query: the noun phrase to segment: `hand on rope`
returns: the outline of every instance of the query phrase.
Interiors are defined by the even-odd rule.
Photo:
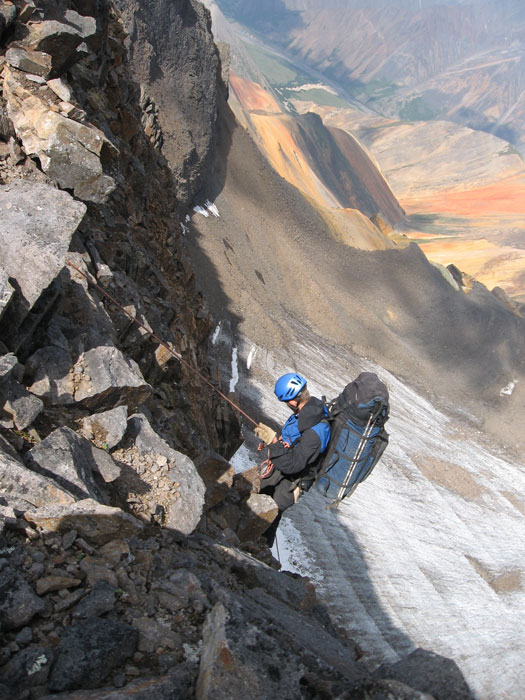
[[[272,473],[274,469],[274,466],[270,459],[266,459],[259,465],[260,473],[260,478],[263,479],[269,477]]]
[[[253,432],[263,441],[266,446],[271,444],[277,442],[276,433],[274,430],[262,423],[258,423]]]

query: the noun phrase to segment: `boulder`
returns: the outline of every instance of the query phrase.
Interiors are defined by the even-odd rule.
[[[48,86],[57,96],[61,100],[65,102],[72,102],[72,91],[70,87],[66,81],[62,78],[55,78],[47,81]]]
[[[101,685],[110,672],[121,664],[135,652],[139,634],[133,627],[117,621],[94,617],[65,629],[56,650],[56,659],[51,672],[49,682],[49,689],[56,692],[81,688],[96,688]]]
[[[3,683],[8,689],[10,693],[9,697],[13,699],[23,696],[23,694],[33,688],[45,685],[55,656],[53,650],[34,644],[16,653],[6,665],[2,669],[1,677]]]
[[[136,362],[124,356],[122,352],[113,346],[99,346],[84,353],[79,359],[74,368],[77,383],[74,395],[76,402],[81,403],[83,407],[94,410],[110,409],[122,404],[136,408],[145,401],[152,391],[150,385],[146,383]]]
[[[8,353],[0,357],[0,392],[4,384],[9,380],[18,364],[17,357],[12,353]]]
[[[93,590],[80,601],[71,612],[74,619],[84,618],[97,617],[109,612],[114,609],[116,600],[115,595],[115,588],[110,585],[107,581],[101,580],[94,585]]]
[[[0,319],[2,318],[4,311],[7,307],[14,293],[14,288],[10,283],[7,274],[4,269],[0,266]]]
[[[256,465],[241,472],[234,475],[233,485],[234,489],[243,495],[248,496],[253,492],[258,493],[260,488],[261,479],[260,478],[260,468]]]
[[[25,519],[29,522],[48,532],[65,532],[74,528],[80,536],[97,545],[104,544],[118,537],[127,538],[140,533],[143,529],[143,524],[132,516],[115,507],[105,506],[90,499],[86,499],[67,506],[50,505],[25,513]]]
[[[5,58],[7,63],[11,66],[29,74],[40,76],[44,78],[50,75],[52,68],[52,60],[50,55],[41,51],[37,51],[25,48],[15,47],[11,47],[6,51]]]
[[[66,426],[55,430],[46,438],[30,450],[25,457],[26,465],[33,470],[54,479],[64,490],[68,492],[77,500],[92,498],[102,502],[103,497],[93,477],[93,471],[98,471],[97,461],[93,446],[90,442]],[[111,460],[109,455],[104,456]]]
[[[221,502],[228,494],[232,486],[234,478],[234,469],[226,460],[219,455],[211,454],[206,454],[195,462],[198,471],[206,486],[206,493],[205,497],[206,505],[206,509],[211,508]]]
[[[98,203],[103,203],[115,188],[115,183],[111,177],[104,175],[100,158],[104,147],[114,152],[115,148],[100,130],[93,126],[81,124],[52,110],[37,96],[24,87],[12,69],[5,68],[4,95],[7,101],[7,111],[18,137],[22,142],[25,152],[29,155],[38,157],[44,172],[62,188],[72,189],[77,198]]]
[[[44,611],[45,607],[44,601],[38,597],[26,580],[11,566],[5,566],[0,572],[0,630],[7,630],[22,628],[36,615]]]
[[[10,378],[0,384],[0,407],[11,416],[14,423],[17,429],[23,430],[32,424],[35,419],[43,409],[43,402],[36,396],[29,392],[26,388],[13,378]]]
[[[254,541],[265,532],[278,515],[278,507],[274,500],[268,495],[252,493],[249,497],[244,505],[241,521],[237,527],[236,532],[241,542]]]
[[[169,478],[178,484],[178,491],[179,497],[169,504],[166,511],[165,527],[172,529],[187,535],[191,534],[196,528],[202,516],[205,502],[205,486],[191,459],[185,455],[169,447],[167,443],[155,433],[146,417],[142,414],[135,414],[128,420],[128,433],[135,441],[135,445],[141,455],[162,456],[167,459],[169,467]]]
[[[28,25],[28,33],[19,44],[24,47],[34,51],[46,53],[51,56],[53,72],[57,74],[67,67],[76,49],[83,42],[83,37],[78,28],[55,20],[50,19],[37,22],[33,22]]]
[[[56,277],[64,265],[66,255],[73,235],[85,214],[86,208],[84,204],[75,200],[68,194],[46,184],[19,180],[15,180],[6,185],[0,185],[0,248],[2,252],[2,264],[8,276],[15,279],[28,309],[32,307],[43,292]]]
[[[71,576],[61,575],[52,575],[48,576],[44,576],[38,579],[36,583],[36,590],[39,595],[43,595],[49,592],[65,590],[79,586],[81,582],[81,580]]]
[[[88,416],[82,419],[82,434],[96,445],[103,448],[111,449],[117,445],[123,437],[127,428],[127,407],[123,405],[110,410]]]
[[[6,451],[4,446],[0,444],[0,480],[2,492],[8,495],[8,499],[12,496],[23,499],[34,507],[44,506],[50,503],[65,505],[73,503],[75,498],[68,490],[63,488],[51,478],[37,473],[28,468],[14,455]]]
[[[248,554],[237,549],[217,544],[213,546],[219,551],[227,555],[227,566],[236,577],[249,589],[263,589],[271,596],[290,606],[297,611],[311,612],[317,606],[317,600],[314,584],[307,578],[285,572],[279,572]]]
[[[27,374],[32,382],[29,387],[31,392],[52,404],[68,405],[74,403],[74,378],[72,370],[73,362],[69,350],[54,346],[46,346],[37,350],[28,359],[25,365]]]
[[[422,648],[419,648],[397,662],[389,664],[384,664],[374,671],[373,677],[383,679],[392,679],[405,684],[423,693],[428,693],[437,700],[447,700],[451,698],[458,700],[473,700],[474,697],[461,671],[455,661]]]

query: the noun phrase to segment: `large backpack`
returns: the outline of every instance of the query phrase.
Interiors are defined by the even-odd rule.
[[[347,385],[339,396],[328,404],[329,415],[328,419],[331,427],[331,438],[316,479],[316,488],[324,496],[334,502],[330,505],[336,505],[344,498],[348,497],[360,483],[367,478],[383,453],[388,443],[388,435],[383,427],[389,416],[389,396],[387,387],[376,374],[369,372],[362,372],[355,380]]]

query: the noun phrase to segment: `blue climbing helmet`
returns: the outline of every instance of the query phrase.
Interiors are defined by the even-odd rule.
[[[275,385],[274,392],[277,398],[281,401],[286,402],[297,398],[307,384],[306,379],[297,373],[288,373],[281,376],[277,381]]]

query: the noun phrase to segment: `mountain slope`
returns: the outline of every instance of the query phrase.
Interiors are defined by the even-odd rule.
[[[416,241],[429,258],[443,264],[454,264],[489,287],[502,286],[508,294],[521,298],[525,292],[525,264],[523,210],[525,198],[525,164],[519,154],[504,141],[492,135],[484,134],[447,122],[427,122],[409,123],[363,114],[354,110],[320,106],[298,100],[293,103],[299,111],[312,110],[319,114],[328,127],[334,126],[351,132],[372,154],[408,216],[407,237]]]
[[[199,285],[209,299],[217,320],[232,313],[241,331],[263,347],[283,347],[295,336],[286,319],[290,313],[335,342],[346,345],[365,357],[374,358],[397,375],[461,404],[470,406],[481,415],[488,413],[482,401],[491,402],[491,407],[503,411],[498,426],[508,419],[507,432],[516,421],[516,410],[523,400],[519,383],[512,397],[499,398],[500,388],[522,376],[525,358],[523,344],[524,322],[479,283],[467,294],[453,287],[414,245],[403,250],[361,251],[334,240],[321,216],[298,192],[275,174],[244,130],[236,125],[232,114],[223,114],[220,139],[223,160],[214,174],[215,188],[208,193],[218,208],[220,217],[194,215],[192,220],[194,233],[193,254]]]

